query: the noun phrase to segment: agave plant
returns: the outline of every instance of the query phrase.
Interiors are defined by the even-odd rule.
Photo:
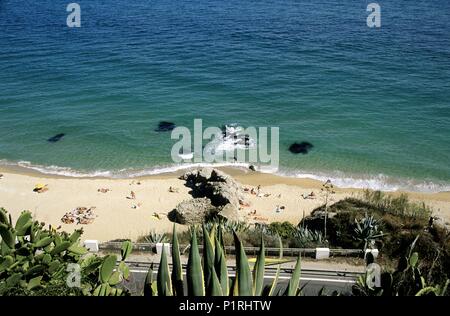
[[[300,227],[297,227],[294,233],[294,238],[296,239],[297,243],[304,246],[313,244],[318,245],[322,245],[325,243],[325,239],[323,233],[319,231],[311,230],[306,227],[302,226],[298,226]]]
[[[156,233],[155,231],[151,231],[149,235],[145,237],[145,241],[152,244],[163,243],[167,242],[168,240],[168,238],[166,234],[164,233]]]
[[[153,266],[149,270],[146,280],[144,295],[175,296],[249,296],[276,295],[280,293],[276,291],[281,268],[278,264],[278,270],[274,281],[270,285],[264,286],[264,275],[266,263],[264,243],[262,237],[260,250],[252,270],[242,244],[235,232],[234,239],[236,254],[236,276],[231,279],[228,274],[227,266],[222,237],[222,228],[214,225],[211,230],[207,230],[206,226],[202,225],[203,239],[203,260],[200,256],[196,230],[192,231],[189,257],[186,271],[187,293],[184,292],[184,284],[178,240],[175,224],[173,230],[172,252],[173,268],[171,274],[168,264],[167,256],[163,248],[156,280],[153,279]],[[292,277],[282,295],[294,296],[300,293],[299,287],[301,270],[301,262],[299,256]],[[281,250],[280,259],[282,254]]]
[[[236,233],[245,232],[250,230],[250,225],[244,222],[240,221],[236,221],[230,220],[222,216],[215,216],[210,218],[206,221],[205,225],[208,231],[209,231],[214,227],[212,226],[220,227],[225,232],[229,233],[236,232]]]
[[[373,245],[375,241],[384,236],[383,232],[381,230],[381,225],[380,221],[376,219],[372,215],[368,216],[367,214],[359,220],[355,218],[354,238],[359,241],[363,244],[363,250],[365,251],[369,245]]]

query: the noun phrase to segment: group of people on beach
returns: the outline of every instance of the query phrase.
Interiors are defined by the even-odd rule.
[[[93,223],[94,219],[98,216],[93,213],[94,208],[96,207],[90,207],[89,209],[85,207],[77,207],[77,208],[65,214],[64,215],[61,219],[62,222],[66,224],[73,224],[73,223],[86,225],[89,224]]]

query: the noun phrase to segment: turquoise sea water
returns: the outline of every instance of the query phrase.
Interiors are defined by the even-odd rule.
[[[16,164],[46,172],[73,175],[95,175],[126,176],[173,170],[170,133],[154,132],[159,120],[172,121],[178,125],[192,127],[194,118],[202,118],[205,127],[236,123],[245,126],[278,126],[280,130],[280,174],[304,176],[322,179],[330,177],[340,186],[429,191],[450,190],[450,2],[445,0],[411,1],[379,1],[382,11],[381,29],[370,29],[366,23],[368,1],[310,0],[229,0],[192,0],[80,1],[82,27],[74,29],[66,26],[66,7],[69,2],[57,0],[24,1],[0,0],[0,159],[3,164]],[[294,155],[288,151],[289,144],[308,140],[315,147],[306,155]],[[67,134],[60,142],[50,143],[46,139],[59,133]]]

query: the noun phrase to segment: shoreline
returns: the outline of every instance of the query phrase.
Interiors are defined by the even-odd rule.
[[[166,216],[177,204],[192,197],[189,193],[190,189],[184,186],[184,181],[177,178],[187,170],[180,170],[176,172],[125,179],[97,177],[93,178],[80,178],[40,174],[33,172],[21,172],[7,168],[0,167],[0,171],[4,176],[0,181],[0,206],[12,214],[13,220],[17,219],[22,210],[30,210],[36,219],[56,227],[60,226],[68,233],[83,226],[84,232],[83,239],[96,239],[100,241],[108,241],[116,239],[130,239],[134,241],[138,238],[151,232],[171,232],[173,225]],[[271,195],[267,197],[248,196],[251,206],[242,212],[255,211],[266,223],[288,221],[297,225],[303,216],[309,216],[310,212],[324,203],[319,197],[313,200],[304,199],[300,196],[312,192],[319,194],[322,183],[317,180],[285,177],[272,174],[242,170],[228,167],[218,168],[231,176],[245,187],[254,188],[260,184],[263,192]],[[412,201],[422,201],[433,208],[435,216],[443,217],[445,221],[450,221],[450,192],[428,193],[400,191],[387,193],[395,196],[406,192]],[[61,217],[78,207],[95,208],[93,212],[97,216],[92,223],[87,225],[61,223]],[[349,197],[358,197],[364,189],[352,189],[336,187],[336,193],[333,197],[334,202]],[[49,191],[40,194],[32,191],[37,183],[47,184]],[[279,213],[275,212],[276,206],[285,206],[285,210]],[[135,192],[136,200],[128,199],[131,191]],[[169,192],[169,187],[178,188],[178,193]],[[107,188],[111,191],[105,193],[98,192],[102,188]],[[179,225],[181,231],[188,227]]]
[[[0,164],[0,173],[10,173],[33,176],[43,178],[76,179],[101,179],[120,180],[163,179],[181,175],[188,170],[204,167],[215,168],[224,171],[232,176],[240,177],[244,175],[249,178],[261,176],[263,175],[273,183],[286,183],[313,186],[320,185],[328,179],[332,179],[333,184],[337,187],[341,189],[361,191],[367,189],[395,194],[399,193],[424,194],[443,194],[450,193],[450,185],[444,184],[438,184],[438,186],[445,186],[441,190],[427,189],[398,188],[405,179],[390,177],[400,182],[391,184],[386,183],[388,188],[375,188],[368,184],[348,185],[343,185],[335,182],[346,181],[350,179],[356,182],[369,182],[376,179],[368,178],[334,178],[335,176],[327,177],[323,175],[307,174],[303,175],[291,175],[269,172],[264,172],[264,170],[251,171],[247,165],[220,164],[216,166],[208,164],[189,165],[176,167],[162,167],[160,172],[144,171],[137,171],[133,174],[125,175],[113,174],[114,171],[98,171],[99,174],[79,173],[74,170],[72,174],[57,174],[65,171],[45,172],[38,169],[42,166],[30,167],[22,166],[15,163]],[[101,175],[101,173],[111,173],[108,175]],[[435,185],[432,181],[427,184]],[[392,184],[395,188],[389,188]],[[419,183],[412,186],[419,186]],[[170,171],[164,171],[165,168]],[[54,167],[63,169],[62,167]]]

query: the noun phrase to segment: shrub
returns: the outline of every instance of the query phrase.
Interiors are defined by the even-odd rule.
[[[293,237],[296,230],[295,226],[289,222],[284,221],[286,222],[273,222],[269,224],[269,229],[272,233],[273,234],[278,234],[282,239],[286,239],[291,238]]]

